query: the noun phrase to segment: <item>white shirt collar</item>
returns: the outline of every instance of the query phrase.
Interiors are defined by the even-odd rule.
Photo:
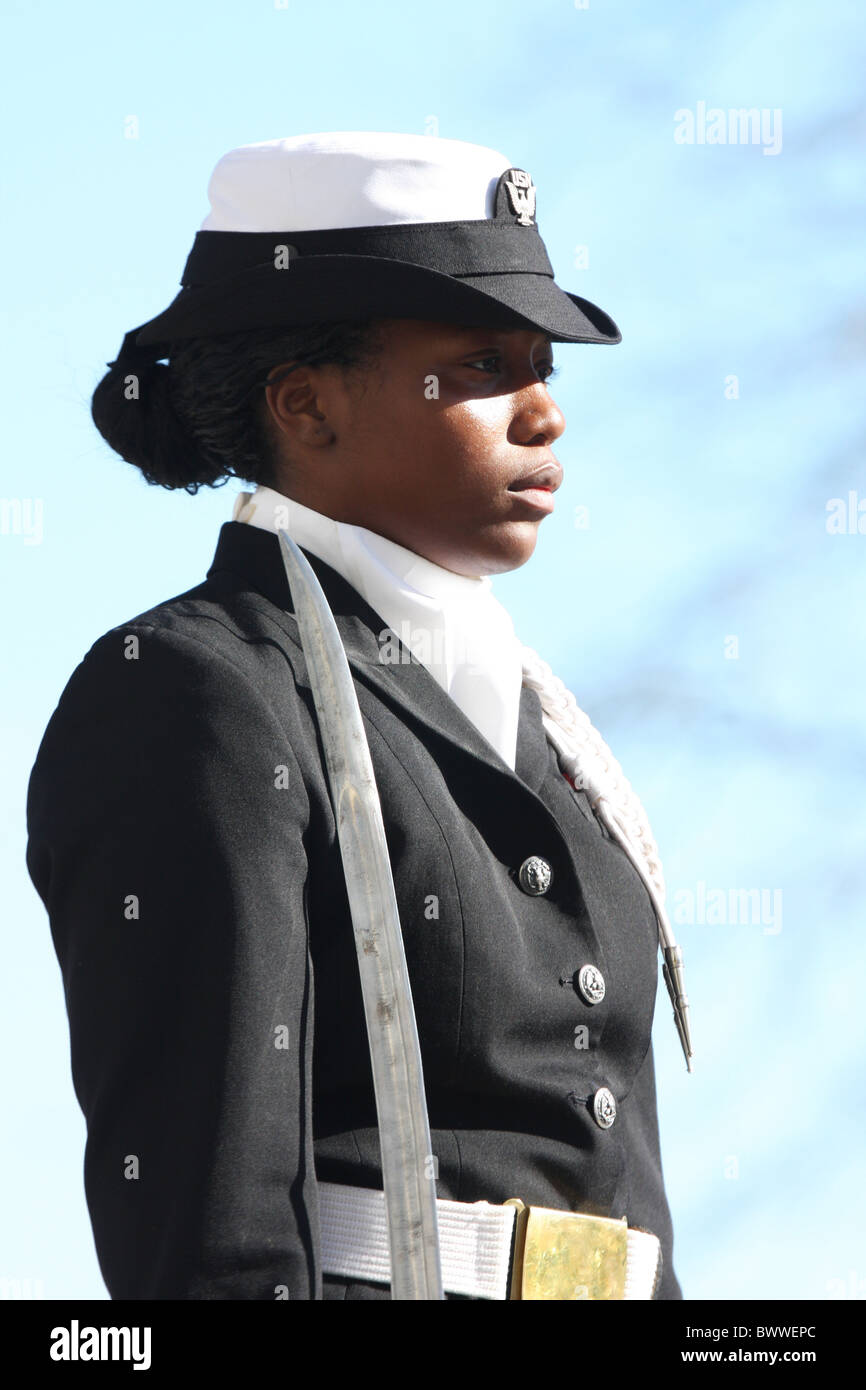
[[[338,522],[267,487],[258,487],[254,493],[242,492],[235,501],[232,519],[270,530],[286,529],[295,542],[319,557],[350,583],[427,669],[513,770],[515,763],[518,719],[523,671],[522,650],[509,615],[493,594],[490,577],[467,577],[448,570],[365,528]],[[397,661],[396,644],[383,629],[380,638],[383,662],[392,650]]]

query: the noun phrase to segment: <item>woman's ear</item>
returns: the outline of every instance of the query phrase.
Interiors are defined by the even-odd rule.
[[[265,399],[270,418],[270,426],[282,436],[294,454],[299,446],[319,448],[332,442],[335,437],[334,429],[328,418],[328,410],[333,390],[333,375],[318,367],[299,364],[280,377],[278,367],[270,374],[280,378],[265,387]]]

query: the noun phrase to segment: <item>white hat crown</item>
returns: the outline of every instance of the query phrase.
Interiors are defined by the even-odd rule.
[[[476,144],[434,136],[381,132],[333,132],[304,135],[246,145],[231,150],[218,161],[207,189],[211,207],[199,230],[240,232],[301,231],[493,218],[497,180],[511,165],[502,153]]]

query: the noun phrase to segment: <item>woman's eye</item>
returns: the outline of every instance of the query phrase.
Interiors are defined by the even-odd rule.
[[[492,355],[479,359],[475,359],[464,364],[470,367],[474,367],[478,364],[493,363],[497,365],[489,369],[483,365],[479,370],[485,370],[498,371],[501,369],[502,359],[497,355]]]
[[[479,370],[495,373],[502,369],[502,358],[497,355],[491,355],[483,358],[477,359],[464,363],[465,366],[474,367],[478,366]],[[539,366],[537,370],[541,380],[546,383],[551,380],[559,374],[559,369],[551,363],[544,363]],[[485,364],[495,364],[490,366]]]

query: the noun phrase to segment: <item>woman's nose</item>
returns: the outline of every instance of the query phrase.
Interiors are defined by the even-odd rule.
[[[551,442],[561,437],[566,425],[565,418],[543,381],[537,381],[518,392],[513,423],[516,442],[527,444],[538,442]]]

